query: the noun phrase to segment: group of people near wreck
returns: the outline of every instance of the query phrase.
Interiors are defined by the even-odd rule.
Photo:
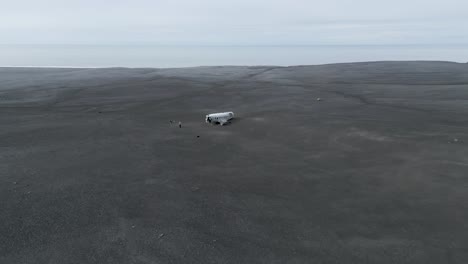
[[[182,122],[180,120],[178,123],[179,128],[183,127],[182,126]],[[171,124],[175,123],[175,121],[171,120],[170,121]]]

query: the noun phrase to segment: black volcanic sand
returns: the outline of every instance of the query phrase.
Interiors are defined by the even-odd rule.
[[[58,69],[0,68],[0,263],[330,263],[468,263],[468,64],[441,62],[378,62],[314,66],[282,67],[208,67],[177,69]],[[212,126],[204,122],[205,115],[216,111],[234,111],[237,118],[228,126]]]

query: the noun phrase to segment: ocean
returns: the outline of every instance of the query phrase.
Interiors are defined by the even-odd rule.
[[[372,45],[365,45],[343,46],[339,45],[327,46],[323,45],[313,46],[172,46],[150,45],[0,45],[0,66],[29,67],[154,67],[158,68],[226,65],[274,65],[279,66],[310,65],[351,62],[375,61],[416,60],[430,60],[464,62],[468,62],[468,45],[400,45],[394,46]]]

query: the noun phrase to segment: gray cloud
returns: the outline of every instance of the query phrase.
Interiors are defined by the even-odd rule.
[[[12,1],[0,0],[0,43],[6,44],[13,43],[31,44],[36,43],[58,44],[69,43],[107,44],[138,43],[170,44],[247,45],[263,44],[276,45],[299,45],[322,44],[344,45],[365,44],[468,44],[468,1],[456,0],[401,0],[387,1],[365,0],[330,0],[326,1],[306,0],[273,1],[259,0],[238,0],[234,1],[208,0],[153,0],[115,1],[67,0],[53,0],[45,1],[23,0]]]

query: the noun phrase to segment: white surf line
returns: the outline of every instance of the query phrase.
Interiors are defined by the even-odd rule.
[[[93,69],[112,68],[117,68],[115,67],[123,68],[127,68],[129,67],[113,66],[98,66],[100,67],[94,66],[15,66],[1,65],[0,68],[62,68],[81,69]]]

